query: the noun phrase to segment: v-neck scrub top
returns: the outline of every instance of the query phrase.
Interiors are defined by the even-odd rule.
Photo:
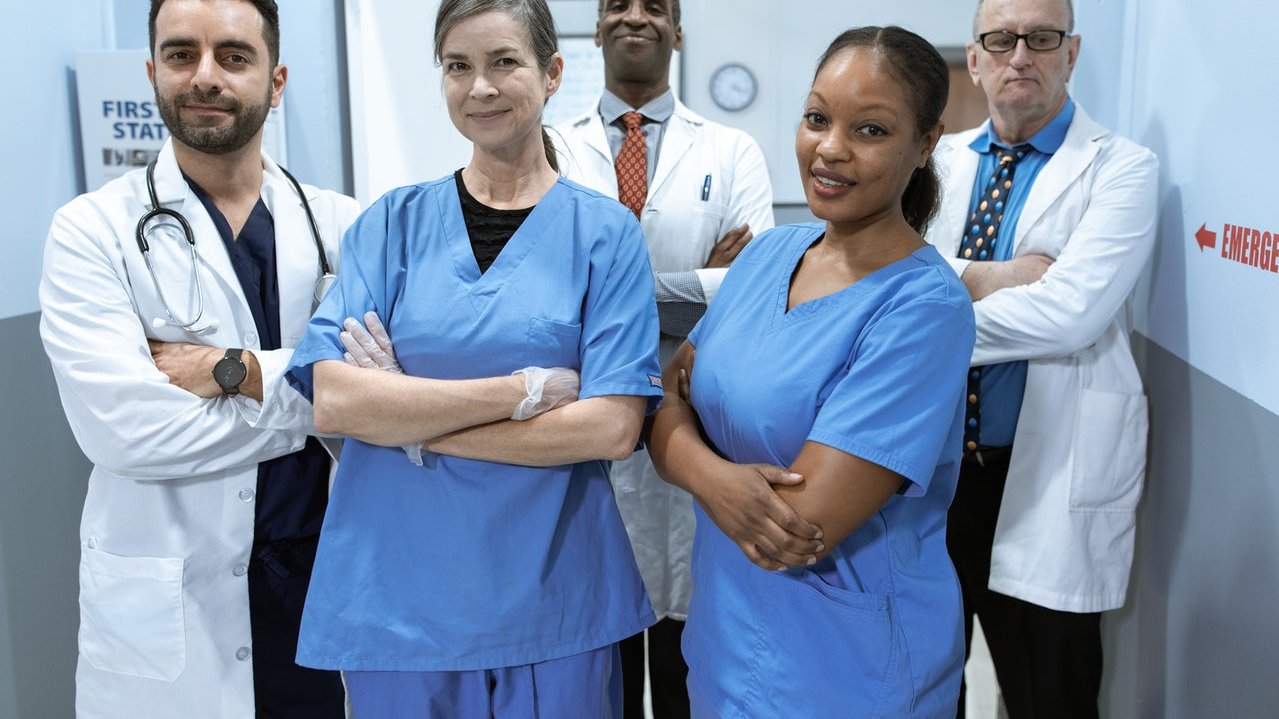
[[[437,455],[418,468],[401,451],[347,438],[333,488],[303,619],[297,662],[307,666],[353,670],[428,671],[474,670],[537,663],[603,647],[647,627],[654,619],[611,490],[606,461],[537,468]],[[295,353],[288,377],[309,396],[314,361],[343,358],[338,337],[343,319],[376,310],[387,327],[403,370],[410,375],[451,380],[506,375],[528,366],[576,368],[581,374],[580,398],[611,395],[648,396],[650,412],[660,399],[654,284],[640,227],[632,214],[614,200],[562,179],[543,197],[484,274],[479,271],[466,230],[455,180],[451,177],[391,191],[357,219],[343,241],[343,264],[337,283],[319,307]]]
[[[967,291],[933,247],[927,246],[837,292],[787,309],[791,278],[806,250],[822,237],[823,224],[783,226],[759,235],[735,261],[708,312],[688,338],[697,351],[691,383],[692,403],[713,446],[732,462],[791,466],[807,440],[820,443],[893,470],[907,479],[899,493],[814,567],[774,572],[755,567],[698,507],[692,569],[694,590],[682,646],[690,668],[689,687],[695,716],[928,717],[953,716],[964,655],[960,592],[945,544],[945,527],[960,462],[965,378],[974,340],[973,312]]]

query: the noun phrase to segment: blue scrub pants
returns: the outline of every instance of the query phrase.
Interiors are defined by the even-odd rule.
[[[619,653],[616,644],[570,657],[527,665],[484,670],[431,672],[355,671],[343,672],[355,716],[363,719],[622,719],[622,689]]]

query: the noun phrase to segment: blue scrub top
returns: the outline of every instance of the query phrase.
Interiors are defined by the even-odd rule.
[[[973,313],[968,293],[936,250],[929,245],[837,292],[786,310],[791,277],[805,251],[823,235],[823,224],[778,227],[757,237],[735,261],[709,310],[688,339],[698,348],[691,383],[693,405],[713,446],[733,462],[790,466],[807,441],[818,442],[893,470],[906,478],[900,493],[813,568],[771,572],[758,568],[698,509],[692,568],[694,589],[684,640],[693,706],[715,716],[940,716],[954,711],[963,659],[961,598],[945,542],[946,517],[960,462],[965,376],[974,340]]]
[[[297,661],[307,666],[353,670],[436,671],[496,668],[556,659],[608,645],[649,626],[654,620],[612,493],[604,460],[538,469],[442,456],[422,467],[413,466],[401,451],[347,439],[334,485],[304,615]],[[404,371],[410,375],[457,379],[506,375],[529,365],[572,367],[581,373],[581,397],[632,395],[648,397],[653,410],[661,395],[657,356],[658,323],[647,251],[636,218],[613,199],[561,179],[536,206],[487,271],[481,274],[469,241],[453,176],[392,191],[367,210],[346,233],[338,282],[315,314],[287,372],[291,383],[310,396],[313,362],[343,357],[338,337],[342,320],[374,309],[385,322]]]

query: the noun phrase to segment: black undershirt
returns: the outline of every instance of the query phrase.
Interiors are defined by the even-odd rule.
[[[460,169],[454,173],[465,224],[475,258],[481,274],[487,271],[510,239],[532,211],[533,207],[513,210],[505,210],[488,207],[477,200],[467,191]]]

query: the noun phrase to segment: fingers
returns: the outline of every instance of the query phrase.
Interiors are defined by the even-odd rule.
[[[743,553],[752,563],[761,568],[770,571],[780,571],[785,569],[787,565],[765,554],[759,546],[751,543],[738,543],[739,548]]]
[[[359,364],[358,366],[385,370],[397,373],[402,371],[391,349],[389,337],[386,336],[384,328],[372,312],[365,315],[366,321],[372,317],[379,333],[384,337],[384,341],[379,341],[358,321],[353,318],[347,318],[343,323],[344,330],[339,335],[339,339],[343,346]]]
[[[364,323],[372,337],[380,348],[387,356],[393,360],[395,359],[395,352],[388,333],[375,311],[369,311],[364,316]]]
[[[350,332],[342,330],[339,334],[339,340],[344,349],[344,361],[353,366],[377,369],[377,364],[368,353],[365,347],[354,338]]]
[[[761,493],[765,515],[785,533],[773,547],[779,552],[791,552],[799,554],[810,554],[822,551],[821,546],[822,533],[820,528],[806,520],[797,513],[771,489],[771,485],[794,485],[803,482],[803,476],[792,472],[787,469],[770,465],[753,465],[757,473],[770,484],[769,491]]]
[[[753,237],[749,229],[749,225],[743,224],[730,230],[717,244],[718,249],[731,259],[739,253]]]
[[[689,378],[688,373],[684,368],[680,368],[679,372],[678,391],[680,398],[685,402],[691,405],[691,384]]]
[[[768,517],[753,541],[764,554],[787,565],[804,566],[815,563],[817,555],[826,550],[823,542],[818,538],[802,537],[785,528]]]
[[[758,465],[757,470],[762,477],[769,482],[770,485],[796,485],[803,482],[803,476],[788,469],[771,465]]]
[[[377,350],[377,343],[361,323],[353,318],[347,318],[343,324],[344,331],[350,334],[353,339],[360,344],[368,354],[372,355],[373,352]]]
[[[779,569],[785,566],[810,566],[825,549],[820,528],[806,521],[791,509],[773,488],[772,484],[797,483],[803,478],[781,467],[762,465],[733,465],[724,473],[710,473],[700,478],[695,498],[711,519],[739,548],[754,564],[769,569]]]
[[[743,224],[728,231],[713,247],[704,266],[708,268],[719,268],[728,267],[740,252],[752,238],[748,224]]]

